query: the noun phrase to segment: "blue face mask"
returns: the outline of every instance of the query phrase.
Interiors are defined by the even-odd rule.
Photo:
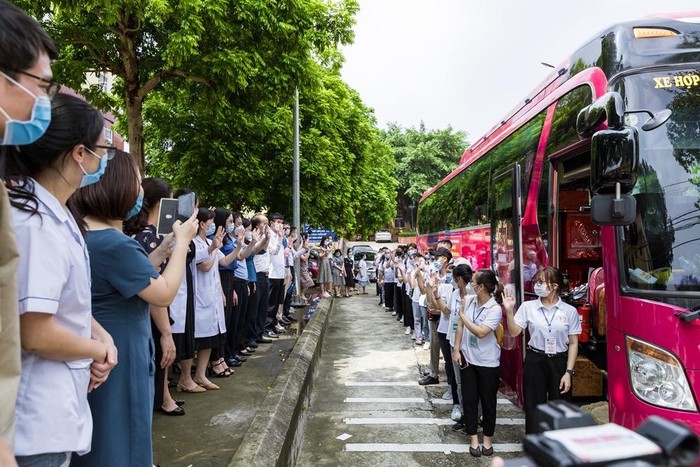
[[[436,273],[439,273],[442,267],[442,264],[438,261],[434,261],[433,264],[433,268]]]
[[[226,229],[228,234],[232,234],[234,231],[236,227],[235,224],[229,224]]]
[[[51,121],[51,103],[47,96],[36,96],[25,87],[4,73],[0,71],[3,76],[24,91],[35,98],[35,100],[29,121],[20,121],[12,119],[4,109],[0,108],[0,113],[7,119],[5,126],[4,135],[0,144],[5,145],[27,145],[32,143],[39,139],[46,131]]]
[[[448,272],[445,276],[445,283],[450,284],[448,283],[452,283],[453,278],[453,274]]]
[[[140,212],[142,208],[143,198],[143,194],[139,193],[135,204],[127,214],[126,219],[129,219],[135,216]]]
[[[215,234],[216,228],[215,224],[213,223],[211,224],[210,224],[206,231],[206,236],[210,236]]]
[[[91,154],[100,159],[100,164],[97,170],[93,173],[88,173],[80,163],[79,165],[84,174],[82,178],[80,188],[84,187],[98,182],[104,173],[107,165],[108,157],[107,155],[99,156],[92,151],[86,147],[86,148]]]

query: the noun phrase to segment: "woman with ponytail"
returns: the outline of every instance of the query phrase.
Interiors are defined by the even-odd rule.
[[[460,366],[462,399],[464,411],[463,419],[465,427],[464,431],[470,438],[470,454],[475,457],[493,455],[492,439],[495,431],[497,398],[500,372],[500,349],[496,334],[502,319],[503,288],[497,281],[496,275],[489,269],[482,269],[471,275],[465,266],[457,266],[453,272],[453,279],[460,289],[466,290],[470,275],[472,288],[476,294],[476,298],[463,300],[459,312],[458,328],[455,337],[455,343],[452,358]],[[477,432],[478,422],[478,407],[481,403],[483,415],[483,446],[479,447]]]

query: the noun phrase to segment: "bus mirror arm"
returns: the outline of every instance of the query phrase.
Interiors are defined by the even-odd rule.
[[[591,104],[583,108],[579,113],[577,118],[576,127],[578,135],[582,139],[589,137],[594,133],[603,122],[607,120],[607,128],[613,130],[621,130],[624,126],[624,120],[625,108],[624,101],[620,94],[616,92],[607,92]]]
[[[691,311],[687,310],[675,313],[675,316],[685,322],[692,322],[696,320],[700,319],[700,309],[699,309]]]

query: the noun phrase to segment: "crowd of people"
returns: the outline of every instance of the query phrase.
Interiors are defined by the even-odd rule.
[[[230,377],[261,344],[270,344],[297,319],[290,313],[295,258],[306,269],[310,249],[305,235],[296,249],[297,232],[278,214],[255,214],[249,219],[227,209],[196,207],[190,215],[175,222],[170,233],[161,236],[157,228],[160,200],[189,193],[186,189],[174,193],[166,181],[142,177],[132,157],[106,143],[102,113],[83,99],[55,91],[50,62],[57,57],[56,46],[36,22],[15,6],[0,0],[0,135],[2,139],[2,180],[0,215],[2,300],[0,382],[3,403],[0,410],[0,465],[40,466],[152,466],[152,419],[154,410],[170,416],[185,416],[184,401],[173,398],[168,382],[168,368],[178,369],[177,392],[200,393],[220,389],[213,377]],[[306,271],[299,275],[303,291],[314,285]]]
[[[554,267],[540,267],[530,276],[537,299],[524,302],[516,312],[513,288],[504,288],[492,268],[473,270],[465,258],[452,258],[452,244],[448,238],[438,241],[435,249],[422,254],[414,244],[401,245],[392,251],[388,247],[381,248],[374,262],[377,273],[377,293],[380,307],[400,321],[416,345],[430,351],[430,363],[418,383],[422,385],[439,384],[439,360],[442,353],[448,388],[442,397],[453,402],[451,417],[456,423],[451,428],[468,436],[470,444],[469,453],[475,457],[493,455],[493,438],[496,426],[497,400],[500,376],[500,359],[503,335],[507,331],[513,338],[527,328],[529,335],[524,371],[524,390],[527,434],[537,431],[534,418],[537,405],[559,398],[570,391],[581,328],[576,309],[562,301],[560,295],[564,289],[563,275]],[[480,426],[483,432],[481,444],[477,433]],[[502,323],[505,312],[507,327]]]
[[[307,268],[311,251],[307,236],[299,234],[277,213],[252,215],[250,219],[224,208],[197,207],[191,215],[175,222],[167,235],[160,235],[156,226],[160,200],[189,193],[186,189],[174,193],[166,181],[142,177],[132,157],[105,142],[102,113],[82,99],[57,92],[50,65],[58,50],[37,22],[6,0],[0,0],[0,179],[0,318],[0,466],[152,466],[152,418],[154,410],[173,416],[184,416],[183,401],[173,398],[167,380],[170,366],[178,370],[177,392],[200,393],[220,389],[210,378],[231,376],[261,344],[269,344],[296,319],[289,311],[294,290],[308,303],[308,291],[314,284]],[[405,333],[430,352],[430,366],[420,385],[438,384],[439,354],[443,355],[449,387],[443,398],[453,400],[454,429],[469,435],[472,456],[492,455],[500,361],[503,308],[509,334],[516,336],[526,329],[530,335],[525,363],[525,404],[528,432],[534,431],[534,406],[570,391],[581,326],[575,309],[561,301],[564,280],[557,269],[532,267],[531,284],[539,299],[523,303],[516,312],[513,291],[505,292],[491,268],[473,271],[465,258],[452,259],[450,241],[444,240],[423,256],[414,244],[381,250],[375,259],[379,303],[405,326]],[[356,269],[349,249],[345,255],[324,237],[319,255],[319,279],[323,296],[349,296],[352,289],[369,287],[367,256],[361,255]],[[299,288],[295,283],[294,264],[299,268]],[[484,426],[482,443],[477,436],[478,425]]]

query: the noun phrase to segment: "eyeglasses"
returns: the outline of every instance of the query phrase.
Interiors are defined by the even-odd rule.
[[[101,158],[105,156],[107,156],[107,160],[110,161],[114,159],[114,155],[117,153],[117,149],[113,146],[106,146],[102,144],[96,144],[95,149],[100,148],[98,149],[103,149],[108,152],[102,155],[96,154],[86,146],[85,149],[86,149],[91,152],[94,156]]]
[[[17,73],[25,75],[40,81],[46,84],[45,91],[48,97],[51,99],[57,94],[60,86],[57,82],[52,79],[48,79],[23,71],[17,70],[13,70]]]

